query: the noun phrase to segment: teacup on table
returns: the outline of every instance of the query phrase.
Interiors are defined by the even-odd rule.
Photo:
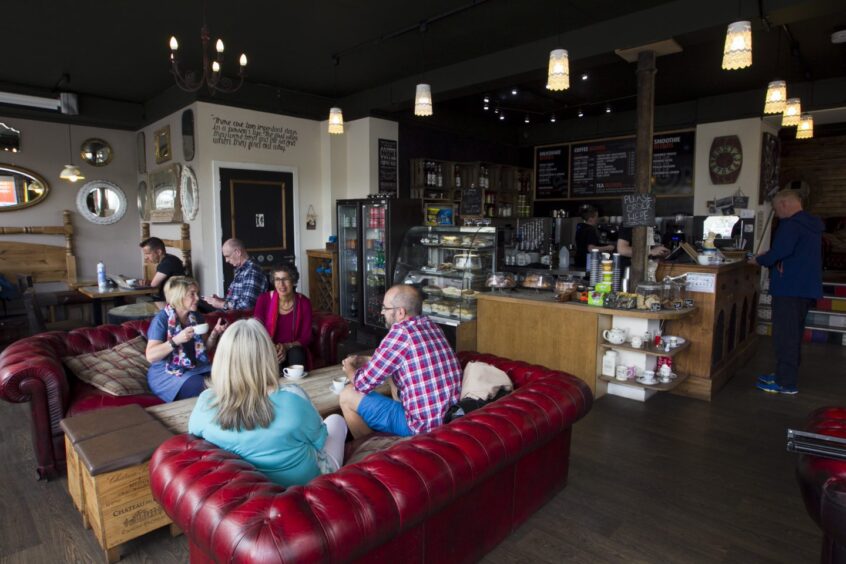
[[[304,373],[304,365],[291,365],[291,366],[284,368],[283,372],[285,376],[291,379],[299,379],[303,377]]]
[[[194,326],[194,334],[197,335],[202,335],[206,334],[209,330],[209,326],[208,323],[203,323]]]
[[[349,381],[349,379],[345,376],[337,377],[332,379],[332,389],[335,394],[340,394]]]

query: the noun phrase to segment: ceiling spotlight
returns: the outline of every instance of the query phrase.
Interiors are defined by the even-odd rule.
[[[580,118],[584,117],[584,113],[583,110],[580,109],[578,112],[578,117]]]
[[[605,113],[610,114],[612,111],[610,104],[609,106],[606,106],[605,111]]]
[[[483,101],[486,105],[487,104],[491,101],[490,100],[489,96],[484,96]]]
[[[556,121],[556,118],[554,114],[550,117],[550,122],[553,123],[557,122]]]
[[[530,119],[528,115],[526,115],[524,119],[524,123],[528,124],[530,123]]]
[[[487,104],[486,103],[483,107],[483,108],[485,111],[489,110],[489,105]]]
[[[512,88],[511,93],[512,95],[516,95],[518,94],[518,90],[516,88]]]
[[[495,114],[499,114],[500,112],[501,111],[497,108],[495,108],[494,112]]]
[[[505,119],[504,113],[500,113],[499,119],[501,120],[501,121]]]
[[[587,73],[583,73],[582,75],[581,73],[581,79],[582,81],[586,81],[588,79],[588,75]]]

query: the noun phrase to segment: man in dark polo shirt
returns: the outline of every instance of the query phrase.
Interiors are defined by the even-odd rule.
[[[182,276],[186,275],[183,263],[176,256],[166,253],[164,243],[160,238],[154,237],[150,237],[140,243],[145,262],[157,265],[155,276],[149,281],[145,285],[157,288],[158,292],[152,296],[153,300],[159,302],[165,301],[163,290],[166,283],[173,276]]]

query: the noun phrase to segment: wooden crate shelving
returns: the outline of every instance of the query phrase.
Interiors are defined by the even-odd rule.
[[[314,311],[324,311],[339,314],[338,252],[328,250],[318,249],[316,250],[307,250],[309,281],[309,296]]]

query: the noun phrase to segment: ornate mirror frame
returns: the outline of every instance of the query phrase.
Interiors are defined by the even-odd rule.
[[[137,203],[140,219],[143,221],[149,221],[150,213],[150,196],[146,180],[141,179],[138,184],[138,190]]]
[[[31,189],[27,187],[22,195],[23,201],[9,205],[0,205],[0,212],[20,210],[43,202],[49,194],[50,187],[47,181],[40,175],[32,171],[16,165],[4,164],[0,164],[0,201],[9,201],[13,198],[18,201],[18,190],[15,185],[14,181],[9,182],[6,178],[17,175],[30,179],[32,183],[36,183],[40,184],[41,188],[35,187]],[[34,198],[29,194],[30,190],[34,193]]]
[[[190,167],[184,165],[180,178],[180,197],[183,215],[185,220],[190,221],[195,219],[197,215],[199,206],[199,190],[196,175]]]
[[[125,194],[121,188],[115,184],[111,182],[103,180],[93,180],[81,186],[77,194],[76,201],[77,209],[82,217],[93,223],[101,225],[107,225],[116,223],[125,215],[127,208],[127,202]],[[116,211],[110,216],[106,217],[100,216],[93,212],[88,207],[88,199],[90,195],[97,191],[112,191],[115,195],[118,201]]]
[[[96,138],[88,138],[80,145],[80,156],[84,162],[95,167],[102,167],[108,165],[111,161],[113,157],[113,150],[109,143],[102,139]]]
[[[165,223],[182,222],[180,187],[181,166],[177,163],[151,172],[148,176],[148,198],[150,213],[150,221],[154,223]],[[161,207],[162,203],[161,192],[166,190],[173,190],[172,198],[165,198],[172,202],[172,207]]]

